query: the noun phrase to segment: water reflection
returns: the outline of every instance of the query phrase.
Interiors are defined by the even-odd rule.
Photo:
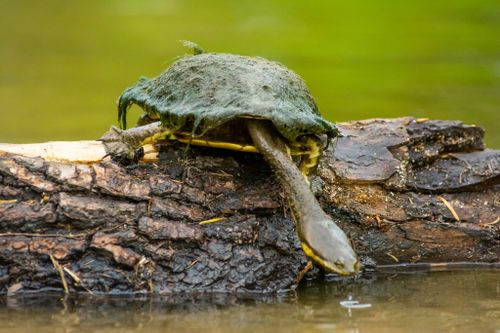
[[[500,282],[498,270],[427,273],[407,275],[396,274],[375,276],[368,280],[344,282],[306,282],[298,291],[277,295],[186,294],[167,297],[131,297],[73,296],[65,298],[56,295],[48,296],[5,297],[0,299],[0,332],[114,332],[235,332],[402,332],[427,332],[431,331],[460,332],[498,332],[500,328]],[[345,306],[357,300],[357,305],[371,304],[371,306]]]

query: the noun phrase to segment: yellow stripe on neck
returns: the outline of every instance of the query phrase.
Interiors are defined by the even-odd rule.
[[[303,250],[307,257],[311,258],[312,259],[323,267],[328,268],[329,268],[332,266],[329,264],[323,259],[316,255],[314,251],[309,246],[309,245],[304,242],[301,242],[301,245]]]

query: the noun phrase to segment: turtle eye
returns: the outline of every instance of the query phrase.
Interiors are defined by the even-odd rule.
[[[334,263],[337,268],[342,270],[345,269],[345,266],[342,262],[338,261]]]

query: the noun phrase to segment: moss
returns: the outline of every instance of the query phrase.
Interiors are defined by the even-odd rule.
[[[190,128],[194,136],[203,134],[239,117],[251,117],[269,119],[284,137],[293,142],[300,136],[312,134],[326,134],[330,139],[339,133],[334,125],[322,118],[316,105],[305,84],[301,78],[281,64],[261,58],[217,53],[202,53],[191,56],[187,56],[177,61],[157,77],[152,79],[142,78],[133,86],[125,90],[119,101],[119,119],[122,127],[126,127],[126,110],[133,103],[138,105],[153,119],[160,119],[163,124],[174,130]]]

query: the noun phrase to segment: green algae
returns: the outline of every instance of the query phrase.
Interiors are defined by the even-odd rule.
[[[296,74],[281,64],[258,57],[252,57],[220,53],[205,53],[195,52],[195,55],[188,55],[175,62],[160,75],[152,79],[142,78],[134,85],[125,90],[118,102],[119,118],[122,128],[127,128],[126,111],[132,104],[136,104],[142,108],[150,119],[160,119],[165,126],[175,131],[188,127],[194,136],[201,135],[237,118],[257,118],[270,120],[279,132],[288,140],[294,142],[301,136],[326,134],[331,139],[339,133],[335,125],[322,117],[314,100],[302,79]],[[194,50],[202,50],[196,46]]]

